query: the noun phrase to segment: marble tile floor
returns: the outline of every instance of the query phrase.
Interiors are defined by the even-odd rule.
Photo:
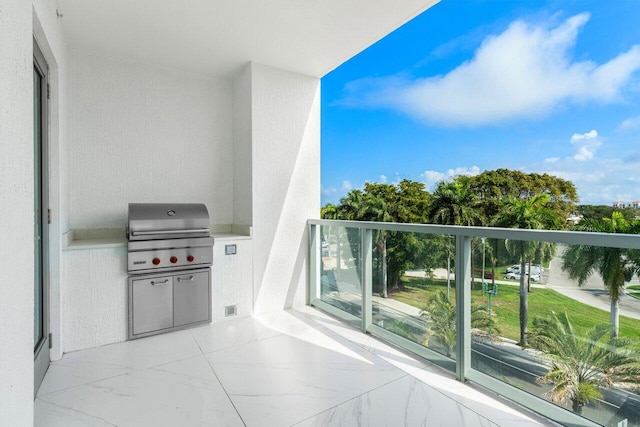
[[[271,315],[239,319],[177,332],[70,353],[51,364],[35,401],[35,426],[256,426],[260,427],[299,426],[529,426],[553,425],[545,420],[459,382],[449,373],[424,361],[418,360],[310,307],[303,307]]]

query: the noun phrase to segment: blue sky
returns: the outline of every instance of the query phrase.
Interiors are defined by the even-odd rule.
[[[461,174],[477,174],[484,170],[506,168],[556,175],[573,181],[583,204],[611,204],[613,200],[632,201],[640,199],[640,0],[584,1],[444,0],[332,72],[322,79],[321,179],[322,185],[322,204],[335,203],[352,188],[361,188],[366,181],[395,183],[404,178],[424,182],[430,192],[437,181]]]

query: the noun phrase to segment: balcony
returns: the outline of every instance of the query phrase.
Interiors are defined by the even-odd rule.
[[[571,249],[585,245],[617,253],[614,249],[640,249],[638,236],[595,233],[341,221],[310,220],[310,262],[309,303],[368,334],[378,337],[434,363],[453,374],[459,381],[472,383],[488,389],[563,425],[640,425],[640,398],[637,393],[638,376],[617,382],[612,368],[598,368],[600,359],[627,354],[626,362],[637,366],[640,319],[640,300],[623,293],[618,300],[620,338],[635,340],[635,346],[620,350],[608,344],[611,317],[609,292],[596,273],[583,288],[564,270]],[[529,247],[527,262],[540,263],[540,278],[535,276],[527,293],[527,283],[505,278],[505,269],[519,256],[518,248]],[[556,393],[560,380],[550,374],[552,366],[562,372],[568,384],[575,378],[596,378],[590,382],[598,392],[585,402],[572,398],[570,393]],[[519,296],[523,288],[528,302],[528,347],[519,346]],[[548,319],[564,319],[564,313],[574,327],[555,334],[547,333],[554,324]],[[554,354],[540,339],[553,340],[562,348]],[[382,258],[383,239],[387,246],[385,270]],[[394,278],[401,274],[404,283],[394,288]],[[534,249],[549,249],[546,257]],[[596,339],[592,329],[603,328]],[[383,275],[386,270],[388,286],[385,290]],[[447,264],[456,267],[447,275]],[[493,273],[495,280],[485,279]]]
[[[508,403],[494,394],[455,381],[453,375],[422,359],[410,356],[311,307],[302,307],[276,314],[236,320],[150,338],[127,342],[71,353],[51,365],[35,402],[35,426],[65,425],[174,426],[228,425],[233,426],[314,426],[347,425],[387,426],[442,425],[470,426],[501,425],[549,425],[546,421]]]
[[[361,254],[371,254],[374,231],[384,228],[405,232],[456,236],[454,264],[461,278],[470,267],[470,239],[478,237],[540,239],[569,244],[592,240],[594,236],[418,226],[311,222],[311,253],[307,220],[320,212],[320,78],[437,2],[433,0],[402,0],[372,3],[366,0],[294,1],[176,1],[3,0],[0,16],[0,162],[2,210],[0,264],[6,276],[0,306],[0,425],[27,426],[35,425],[178,425],[227,424],[326,425],[343,416],[346,423],[393,425],[409,416],[444,424],[505,425],[549,423],[496,397],[500,393],[550,418],[581,426],[588,421],[557,408],[548,413],[545,401],[526,398],[474,365],[470,334],[468,282],[452,283],[449,291],[457,298],[459,330],[454,354],[433,342],[434,352],[421,345],[421,309],[374,294],[373,256],[344,255],[331,267],[321,264],[321,227],[357,229]],[[126,341],[127,317],[125,227],[127,202],[203,202],[209,207],[217,240],[214,268],[214,325],[136,341]],[[42,89],[42,123],[34,119],[34,41],[39,47],[49,75]],[[34,331],[51,345],[35,343],[51,364],[40,390],[34,382]],[[43,204],[42,264],[35,261],[34,200]],[[637,240],[603,236],[597,243],[637,248]],[[354,324],[356,329],[305,305],[307,296],[311,305]],[[34,133],[48,136],[44,150],[34,149]],[[228,321],[222,308],[237,304],[238,318]],[[236,259],[225,257],[224,244],[237,245]],[[47,291],[34,293],[34,277],[40,275]],[[398,345],[419,355],[416,359],[397,349]],[[391,328],[407,329],[405,339]],[[43,168],[34,161],[44,153]]]

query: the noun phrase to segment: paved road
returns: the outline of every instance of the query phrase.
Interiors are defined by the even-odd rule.
[[[549,270],[548,287],[564,295],[580,302],[586,304],[599,308],[608,312],[610,311],[610,302],[609,295],[600,276],[596,273],[592,274],[582,286],[578,286],[577,281],[571,280],[561,267],[562,262],[561,257],[565,249],[563,246],[559,246],[557,255],[551,262]],[[620,315],[636,319],[640,319],[640,300],[627,295],[621,295],[619,302],[620,310]]]

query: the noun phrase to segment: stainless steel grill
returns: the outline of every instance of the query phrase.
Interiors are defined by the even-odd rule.
[[[181,329],[211,321],[211,276],[210,267],[213,263],[213,239],[210,235],[210,220],[206,205],[200,204],[129,203],[127,234],[128,241],[129,325],[128,335],[130,339]]]
[[[213,261],[213,239],[210,235],[209,216],[206,206],[202,204],[129,203],[127,235],[128,239],[128,274],[138,274],[205,267],[212,265]]]

